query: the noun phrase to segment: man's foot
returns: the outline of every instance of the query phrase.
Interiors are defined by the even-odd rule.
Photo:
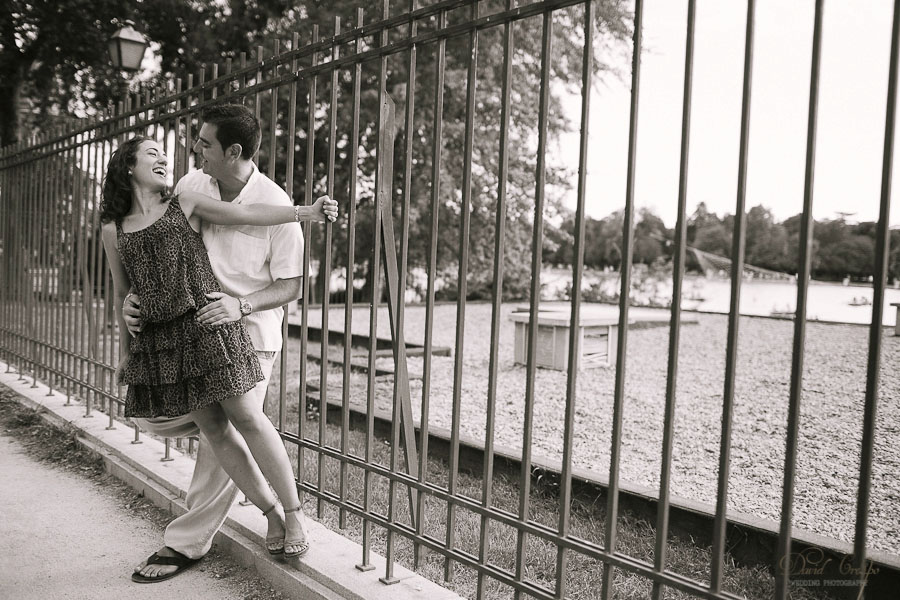
[[[150,583],[171,578],[181,571],[198,562],[201,559],[191,559],[169,547],[165,546],[136,567],[132,576],[132,580],[141,583]]]
[[[303,519],[300,507],[296,507],[298,508],[285,510],[285,535],[284,550],[286,558],[293,558],[303,556],[308,551],[309,547],[308,538],[303,525]]]

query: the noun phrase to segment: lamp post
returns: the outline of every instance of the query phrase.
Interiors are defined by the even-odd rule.
[[[112,63],[117,68],[128,71],[137,71],[140,67],[144,54],[148,44],[144,36],[134,30],[132,26],[128,24],[117,31],[110,39],[108,43],[109,52]]]

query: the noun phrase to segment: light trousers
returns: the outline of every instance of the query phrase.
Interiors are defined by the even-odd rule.
[[[164,545],[192,559],[203,557],[210,549],[213,538],[224,522],[239,490],[221,466],[190,414],[177,417],[139,418],[133,419],[141,429],[159,436],[172,438],[199,437],[199,444],[194,472],[186,497],[187,512],[170,522],[164,533]],[[262,411],[267,389],[277,352],[257,352],[264,379],[242,397],[252,399]],[[244,443],[243,438],[238,434],[239,443]]]

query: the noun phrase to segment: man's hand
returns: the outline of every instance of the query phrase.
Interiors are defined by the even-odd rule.
[[[241,316],[239,300],[221,292],[206,293],[206,298],[212,301],[198,310],[195,317],[198,322],[202,325],[215,326],[239,320]]]
[[[318,198],[311,208],[313,209],[313,215],[310,220],[317,221],[328,221],[333,222],[336,220],[338,213],[338,205],[337,201],[330,198],[330,197],[326,195]]]
[[[129,293],[126,297],[123,303],[123,313],[124,321],[129,332],[133,336],[142,331],[142,327],[140,309],[140,297],[134,293]]]

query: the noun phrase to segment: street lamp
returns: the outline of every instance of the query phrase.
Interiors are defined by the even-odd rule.
[[[109,40],[108,45],[110,57],[114,66],[122,70],[135,71],[139,69],[148,44],[144,36],[134,30],[130,24],[118,30]]]

